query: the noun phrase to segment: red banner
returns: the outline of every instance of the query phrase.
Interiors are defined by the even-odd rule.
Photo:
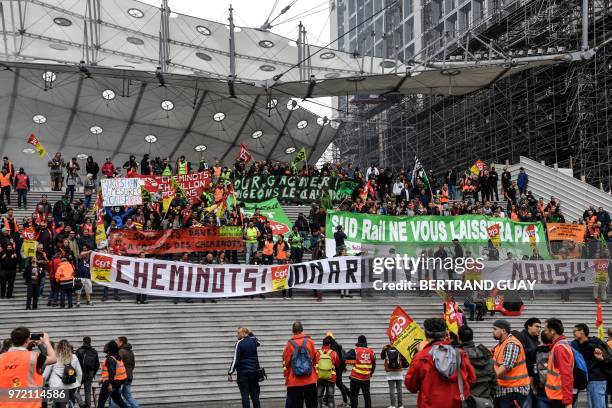
[[[169,176],[140,176],[145,179],[144,187],[149,193],[156,193],[161,185],[162,186],[162,198],[173,197],[176,189],[172,187],[172,178],[175,182],[185,193],[187,199],[192,202],[194,201],[198,201],[203,191],[209,187],[211,179],[208,172],[201,172],[183,175]]]
[[[147,231],[116,229],[111,231],[110,238],[110,248],[116,253],[133,255],[146,254],[166,254],[214,251],[215,250],[239,250],[243,248],[241,227],[195,227],[175,230]]]

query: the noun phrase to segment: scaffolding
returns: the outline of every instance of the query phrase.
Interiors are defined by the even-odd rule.
[[[612,0],[589,0],[588,41],[592,49],[600,44],[592,58],[581,62],[543,67],[521,72],[509,78],[493,82],[489,87],[461,97],[450,97],[432,94],[405,96],[374,107],[346,103],[345,118],[347,122],[337,142],[343,159],[364,167],[372,161],[395,168],[410,167],[415,154],[427,168],[439,174],[451,167],[460,170],[467,168],[477,159],[495,163],[516,162],[523,156],[574,170],[574,175],[608,191],[612,188],[612,148],[610,138],[612,125]],[[489,16],[463,32],[444,33],[438,24],[436,0],[425,0],[423,5],[424,47],[415,60],[434,62],[486,59],[493,49],[509,58],[570,50],[579,50],[583,44],[582,33],[581,2],[577,0],[520,0],[509,3],[495,0],[487,2],[493,9]]]

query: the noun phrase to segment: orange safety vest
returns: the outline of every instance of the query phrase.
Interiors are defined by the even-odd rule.
[[[11,225],[10,225],[8,217],[4,217],[4,229],[8,231],[11,231]],[[17,231],[18,230],[18,226],[17,222],[14,218],[12,219],[11,219],[13,226],[12,224],[13,231]]]
[[[282,241],[278,241],[276,245],[276,259],[279,260],[283,260],[287,259],[287,254],[285,250],[282,248],[284,248],[284,244]]]
[[[0,388],[4,389],[6,395],[6,390],[10,388],[41,388],[44,383],[42,373],[38,373],[36,369],[36,365],[39,353],[32,351],[14,349],[6,352],[0,355]],[[5,400],[0,405],[5,408],[40,408],[43,400],[39,399],[33,399],[21,402],[9,402]]]
[[[66,260],[65,262],[61,262],[55,273],[56,280],[59,282],[64,282],[72,280],[74,277],[74,269],[72,265],[68,262]]]
[[[559,347],[563,347],[570,353],[572,370],[574,366],[574,355],[568,342],[562,340],[553,346],[553,347],[549,355],[547,367],[548,367],[546,376],[545,391],[547,397],[551,400],[563,400],[562,385],[562,380],[560,370],[554,366],[554,353]]]
[[[273,255],[274,247],[274,243],[266,240],[265,242],[264,240],[264,244],[262,252],[263,255],[269,256]]]
[[[125,366],[122,360],[118,360],[112,356],[108,356],[113,359],[114,359],[116,363],[116,367],[114,381],[119,381],[127,379],[127,374]],[[109,382],[109,374],[105,359],[101,365],[101,382]]]
[[[7,173],[6,175],[0,172],[0,187],[10,187],[11,183],[11,180],[10,173]]]
[[[449,194],[448,190],[446,190],[442,189],[441,192],[442,196],[440,198],[440,203],[444,204],[449,202]]]
[[[355,350],[356,356],[356,360],[352,361],[351,360],[347,360],[346,364],[353,364],[353,368],[351,372],[350,377],[358,380],[365,381],[369,381],[371,377],[372,373],[372,365],[375,360],[375,354],[373,350],[369,348],[365,347],[356,347]]]
[[[504,353],[506,345],[512,343],[519,347],[519,355],[514,366],[511,370],[504,373],[498,377],[498,385],[501,387],[519,387],[528,386],[530,383],[527,369],[524,349],[520,341],[513,336],[510,336],[505,340],[494,348],[493,358],[497,367],[503,365]]]

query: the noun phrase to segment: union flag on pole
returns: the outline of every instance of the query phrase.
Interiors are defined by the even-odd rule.
[[[44,147],[34,134],[30,134],[28,138],[27,143],[32,145],[38,153],[40,157],[44,157],[47,153],[45,148]]]
[[[251,161],[252,157],[251,153],[248,150],[244,144],[240,144],[240,148],[236,159],[242,161],[246,163],[248,163]]]
[[[595,324],[598,331],[598,336],[601,340],[605,341],[605,331],[603,321],[602,306],[599,298],[597,298],[596,301],[596,319]]]
[[[404,357],[409,364],[414,354],[418,351],[420,343],[425,340],[425,333],[417,323],[400,306],[396,306],[391,315],[387,332],[389,338],[391,343]]]

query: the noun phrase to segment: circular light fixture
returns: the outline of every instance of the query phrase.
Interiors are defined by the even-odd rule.
[[[22,151],[24,154],[31,155],[35,153],[36,151],[32,148],[24,148]]]
[[[139,9],[135,8],[130,8],[129,10],[128,8],[128,13],[131,17],[138,18],[142,18],[144,17],[144,13]]]
[[[264,71],[265,72],[271,72],[276,70],[276,67],[272,65],[265,64],[260,66],[260,70]]]
[[[107,89],[103,91],[102,94],[103,99],[108,100],[113,100],[116,96],[115,92],[114,91],[110,89]]]
[[[86,160],[89,156],[87,154],[81,153],[76,155],[77,159],[82,160]]]
[[[460,74],[462,72],[458,69],[444,69],[440,71],[440,74],[446,76],[455,76]]]
[[[137,45],[139,46],[144,44],[144,40],[140,39],[142,38],[134,37],[127,37],[127,41],[132,44]]]
[[[166,111],[170,111],[174,109],[174,104],[172,101],[168,100],[163,100],[160,105],[162,109]]]
[[[158,138],[154,135],[150,134],[144,137],[144,139],[146,142],[151,144],[157,142]]]
[[[258,43],[260,47],[265,48],[269,48],[267,49],[274,47],[274,43],[272,41],[268,40],[262,40]]]
[[[53,71],[45,71],[42,76],[43,80],[46,82],[52,82],[56,80],[57,76]]]
[[[243,30],[240,27],[236,26],[234,26],[234,32],[240,32]],[[229,25],[225,25],[226,29],[230,30],[230,26]]]
[[[331,73],[327,73],[323,76],[327,79],[332,79],[337,78],[341,75],[339,73],[333,72],[329,72]]]
[[[196,146],[195,145],[194,150],[198,152],[202,152],[206,150],[208,146],[201,144]]]
[[[46,122],[47,120],[47,119],[44,115],[40,114],[37,114],[33,116],[33,122],[37,124],[42,124]]]
[[[288,110],[293,111],[299,109],[299,105],[297,101],[293,99],[290,99],[287,104],[286,107]]]
[[[290,154],[295,153],[296,149],[295,147],[289,147],[285,149],[285,153],[288,154]]]
[[[277,106],[278,102],[279,101],[275,98],[272,98],[267,104],[267,108],[270,109],[271,109]]]
[[[381,61],[379,65],[384,68],[387,69],[394,68],[396,65],[394,61],[388,60],[383,60],[385,61]]]
[[[251,138],[256,139],[262,137],[263,133],[263,131],[261,130],[256,130],[251,134]]]
[[[56,50],[60,51],[64,51],[68,50],[68,47],[66,45],[57,43],[53,43],[49,45],[50,48]]]
[[[103,132],[103,128],[102,127],[97,125],[92,125],[94,126],[90,127],[90,133],[95,134],[93,135],[98,135],[102,133]]]
[[[308,126],[308,122],[306,120],[302,120],[297,123],[297,128],[299,129],[303,129],[307,127]]]
[[[213,120],[217,122],[220,122],[224,120],[226,115],[222,112],[218,112],[213,115]]]
[[[324,60],[328,60],[333,58],[335,57],[335,53],[331,52],[332,51],[328,51],[320,54],[320,58]]]
[[[58,25],[63,27],[67,27],[72,25],[72,21],[66,18],[62,17],[57,17],[53,19],[54,23]]]
[[[211,31],[210,29],[206,27],[201,25],[197,25],[196,27],[196,31],[201,34],[206,36],[210,36],[211,35]]]
[[[317,124],[321,125],[319,126],[324,126],[328,124],[329,123],[329,119],[326,117],[318,117],[317,120]]]
[[[211,61],[212,59],[213,58],[209,55],[205,53],[201,52],[196,52],[196,57],[205,61]]]

